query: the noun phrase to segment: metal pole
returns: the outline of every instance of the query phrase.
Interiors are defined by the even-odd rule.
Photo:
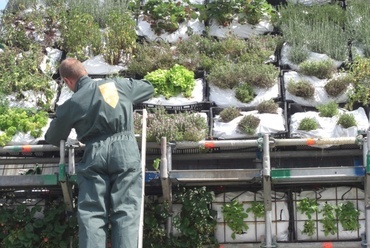
[[[365,191],[365,197],[364,201],[365,205],[365,236],[363,240],[362,241],[362,247],[370,247],[370,241],[369,243],[370,235],[370,148],[370,132],[367,133],[367,137],[366,148],[365,146],[365,142],[363,147],[364,151],[365,149],[367,150],[366,155],[366,159],[363,164],[366,164],[366,170],[364,187]]]
[[[265,218],[265,243],[262,247],[276,247],[272,245],[272,210],[271,187],[270,167],[269,140],[269,135],[264,133],[263,138],[263,188],[264,196]]]
[[[142,121],[142,132],[141,153],[141,160],[142,180],[142,192],[141,207],[140,222],[138,240],[138,248],[142,248],[143,244],[143,238],[144,218],[144,214],[145,194],[145,177],[146,157],[146,138],[147,118],[147,110],[143,108]]]

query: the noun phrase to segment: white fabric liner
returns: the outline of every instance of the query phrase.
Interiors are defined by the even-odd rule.
[[[238,100],[235,96],[235,89],[223,89],[216,86],[212,84],[209,84],[210,91],[209,96],[209,100],[215,103],[219,107],[227,107],[231,106],[240,107],[251,107],[256,106],[263,101],[279,97],[280,95],[280,88],[278,83],[267,89],[263,88],[253,87],[254,91],[256,95],[252,101],[248,103],[243,103]]]
[[[196,34],[201,35],[205,30],[205,24],[197,19],[193,19],[184,21],[183,23],[179,24],[179,29],[172,33],[167,32],[160,35],[158,35],[154,32],[150,26],[150,23],[144,20],[144,16],[140,15],[138,18],[138,22],[136,32],[138,36],[142,36],[146,39],[152,41],[162,40],[170,43],[174,43],[180,40],[184,40],[189,38],[187,32],[191,30],[192,34]]]
[[[257,110],[247,111],[241,111],[242,116],[236,118],[229,122],[224,122],[220,121],[220,116],[216,115],[214,119],[212,134],[213,138],[224,139],[237,139],[255,137],[258,133],[265,134],[271,134],[286,131],[286,124],[282,109],[278,108],[277,114],[272,114],[266,113],[260,114]],[[238,129],[238,125],[242,118],[248,115],[252,115],[260,119],[260,123],[256,130],[255,135],[249,135],[244,133]]]
[[[295,64],[289,60],[288,56],[290,49],[291,51],[291,46],[290,46],[286,43],[284,43],[282,47],[281,52],[280,64],[283,65],[287,65],[293,70],[298,71],[299,69],[299,65]],[[315,62],[322,61],[330,59],[334,64],[338,69],[342,64],[344,62],[342,61],[335,60],[329,57],[328,55],[314,52],[309,52],[309,55],[306,61]]]
[[[291,115],[290,122],[290,131],[291,137],[298,138],[330,138],[351,137],[355,137],[358,135],[358,131],[366,131],[369,126],[369,121],[365,112],[364,108],[360,107],[358,109],[351,111],[339,108],[339,114],[333,117],[320,117],[318,112],[313,111],[301,112],[296,113]],[[345,113],[354,115],[357,125],[353,127],[348,128],[344,128],[337,124],[340,115]],[[319,128],[315,130],[307,131],[302,130],[298,130],[299,125],[303,118],[313,118],[317,121]]]
[[[103,55],[98,55],[96,56],[84,61],[83,64],[88,74],[93,75],[108,75],[118,73],[121,71],[127,69],[123,66],[119,65],[111,65],[106,62],[105,61]]]
[[[283,78],[284,82],[284,88],[286,100],[295,102],[302,105],[308,106],[312,106],[316,107],[316,106],[329,103],[329,102],[344,103],[348,102],[348,94],[353,88],[352,84],[348,86],[346,91],[336,97],[332,97],[328,95],[324,87],[330,79],[319,79],[313,76],[306,76],[295,71],[284,72]],[[310,84],[315,88],[314,95],[312,98],[304,99],[306,98],[296,96],[288,92],[287,88],[290,81],[296,83],[303,80],[306,81]],[[347,74],[345,73],[336,73],[333,77],[333,79],[343,77]]]
[[[226,38],[231,35],[238,36],[236,37],[243,38],[249,38],[256,35],[261,35],[267,33],[272,32],[274,27],[273,26],[269,20],[263,20],[258,23],[259,24],[254,25],[248,24],[249,23],[243,24],[238,23],[238,18],[236,17],[228,26],[224,27],[223,26],[218,24],[216,20],[212,19],[210,20],[209,29],[209,34],[216,37],[221,38]]]

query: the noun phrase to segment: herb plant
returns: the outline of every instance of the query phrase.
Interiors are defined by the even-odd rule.
[[[317,106],[317,108],[319,111],[319,115],[322,117],[332,117],[338,114],[338,105],[337,103],[332,101],[326,104],[324,104]]]
[[[280,106],[276,103],[275,103],[273,99],[269,99],[271,100],[266,100],[261,102],[261,103],[257,105],[257,109],[259,113],[269,113],[276,114],[279,107]]]
[[[249,135],[254,135],[256,131],[256,130],[260,123],[260,119],[257,117],[253,115],[247,115],[243,117],[238,124],[238,128],[244,133],[248,134]]]
[[[240,112],[240,110],[235,107],[231,106],[233,107],[228,107],[223,109],[220,113],[220,117],[221,121],[225,122],[229,122],[234,119],[241,115]]]
[[[305,75],[312,76],[314,76],[320,79],[331,78],[336,70],[336,68],[334,64],[331,60],[325,60],[321,61],[305,61],[300,64],[299,68],[299,72]]]
[[[253,87],[251,86],[247,83],[242,83],[238,85],[235,90],[235,96],[239,101],[243,103],[247,103],[253,100],[255,96]]]
[[[244,219],[248,217],[248,213],[245,210],[242,203],[237,200],[234,199],[229,203],[224,204],[222,207],[222,212],[226,223],[230,228],[232,231],[231,237],[234,239],[236,238],[236,234],[241,234],[247,231],[249,228],[247,224],[244,220]]]
[[[342,77],[332,78],[329,80],[328,81],[324,87],[324,88],[328,95],[332,97],[336,97],[343,93],[347,90],[348,86],[354,83],[353,77],[349,74],[346,74],[348,75]]]
[[[290,82],[289,80],[287,87],[287,91],[293,95],[307,99],[312,98],[314,95],[315,89],[308,81],[302,80],[295,82],[292,79]]]
[[[341,114],[338,120],[337,124],[343,127],[344,128],[349,128],[353,126],[357,126],[356,120],[353,114],[348,113],[345,113]]]
[[[359,102],[357,103],[361,103],[365,105],[369,103],[370,95],[370,58],[366,58],[356,57],[353,62],[350,69],[350,74],[353,76],[354,80],[354,89],[350,92],[348,96],[349,98],[348,106],[351,110],[352,108],[354,103]]]
[[[304,117],[299,124],[298,129],[299,130],[309,131],[314,130],[318,128],[318,124],[316,120],[314,118],[308,117]]]

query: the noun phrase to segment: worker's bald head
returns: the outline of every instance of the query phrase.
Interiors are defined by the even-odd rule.
[[[82,63],[78,60],[73,58],[68,58],[64,60],[63,60],[60,65],[59,68],[59,73],[62,79],[63,78],[69,78],[74,80],[78,80],[80,77],[88,75],[88,74]]]

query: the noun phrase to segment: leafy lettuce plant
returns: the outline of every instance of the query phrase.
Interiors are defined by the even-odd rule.
[[[154,96],[158,96],[162,95],[167,99],[174,96],[177,96],[182,93],[184,97],[190,98],[195,85],[194,72],[187,69],[183,66],[176,64],[168,70],[164,69],[158,69],[154,71],[147,74],[144,78],[152,83],[155,89]]]

